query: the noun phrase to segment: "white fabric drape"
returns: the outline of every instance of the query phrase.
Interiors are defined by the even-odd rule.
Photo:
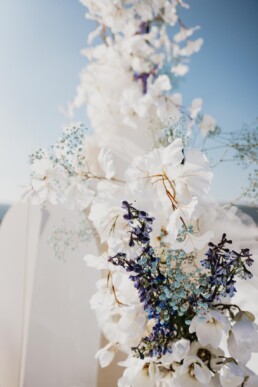
[[[50,207],[42,212],[36,207],[31,207],[27,204],[18,204],[12,208],[6,216],[0,230],[0,387],[95,387],[97,382],[97,363],[93,356],[99,347],[100,335],[95,316],[89,306],[89,298],[93,294],[98,273],[88,269],[83,261],[83,257],[87,252],[96,253],[97,248],[94,241],[79,243],[74,252],[68,246],[62,259],[57,259],[49,242],[55,226],[73,229],[77,227],[80,221],[80,214],[58,207]]]
[[[0,229],[0,387],[21,387],[25,364],[30,308],[32,294],[34,270],[37,253],[38,239],[40,224],[40,212],[38,208],[32,208],[27,204],[19,204],[14,206],[9,210],[2,223]]]

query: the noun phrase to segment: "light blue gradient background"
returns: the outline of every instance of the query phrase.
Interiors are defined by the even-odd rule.
[[[40,147],[45,147],[55,142],[67,120],[59,107],[65,107],[68,101],[73,98],[78,80],[78,75],[85,63],[85,58],[80,55],[80,50],[86,46],[86,37],[95,25],[84,19],[85,8],[76,0],[0,0],[0,45],[1,49],[0,72],[0,129],[1,133],[0,166],[1,187],[0,192],[0,202],[10,203],[18,198],[17,186],[28,182],[28,154]],[[201,25],[202,29],[196,35],[204,38],[204,45],[201,51],[191,58],[190,72],[180,86],[186,106],[196,96],[204,99],[204,111],[213,115],[221,127],[227,131],[239,130],[245,122],[252,122],[258,115],[258,0],[190,0],[191,10],[182,12],[182,19],[187,26]],[[227,200],[238,195],[240,185],[244,183],[246,174],[234,164],[226,163],[216,169],[212,193],[218,200]],[[86,115],[84,108],[77,117],[87,123]]]

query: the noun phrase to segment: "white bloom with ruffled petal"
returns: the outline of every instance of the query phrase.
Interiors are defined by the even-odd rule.
[[[90,190],[88,182],[83,180],[78,176],[74,176],[69,179],[69,184],[64,194],[64,203],[67,208],[72,209],[84,210],[85,209],[90,205],[95,195],[95,193],[91,188]]]
[[[95,356],[95,360],[96,358],[99,362],[101,367],[103,368],[108,366],[113,360],[118,349],[116,344],[112,343],[108,343],[106,346],[98,350]]]
[[[47,201],[53,204],[57,204],[57,203],[62,201],[63,197],[63,192],[67,184],[67,175],[65,169],[60,165],[56,165],[48,158],[43,158],[34,161],[31,165],[31,185],[26,188],[23,193],[23,200],[31,200],[32,204],[39,205]]]
[[[230,334],[228,340],[228,349],[231,356],[236,359],[245,364],[250,360],[252,352],[258,352],[258,335],[257,328],[253,322],[248,319],[247,314],[241,313],[239,320],[235,323],[231,329]]]
[[[192,333],[196,332],[197,337],[200,343],[205,346],[210,344],[212,347],[217,348],[219,347],[222,337],[222,333],[228,334],[230,328],[230,324],[228,320],[225,315],[215,310],[209,310],[209,312],[203,316],[199,315],[196,315],[191,322],[189,329],[189,332]]]
[[[207,231],[207,232],[201,235],[191,234],[193,233],[188,232],[185,237],[186,238],[182,241],[177,241],[172,244],[173,248],[173,249],[180,250],[180,249],[184,250],[187,254],[192,252],[193,251],[197,250],[201,250],[206,246],[213,236],[214,235],[212,231]]]
[[[232,362],[232,363],[225,364],[222,368],[220,372],[220,381],[223,387],[236,387],[241,386],[245,378],[245,374],[240,366]]]
[[[189,351],[189,355],[193,356],[197,356],[200,357],[203,362],[210,367],[213,371],[219,371],[222,366],[222,362],[224,354],[224,351],[220,348],[214,348],[210,345],[205,345],[205,346],[201,344],[197,341],[191,342],[191,346]]]
[[[147,358],[143,360],[138,359],[136,358],[130,357],[124,361],[119,363],[119,365],[126,367],[122,377],[118,380],[118,387],[139,387],[152,385],[149,373],[149,367],[145,365],[147,365],[149,359]]]
[[[177,208],[173,211],[169,218],[168,225],[167,223],[166,229],[168,233],[168,239],[171,244],[175,241],[179,229],[182,225],[182,220],[186,223],[190,222],[192,218],[196,208],[198,204],[198,199],[194,196],[191,201],[189,203],[185,204],[181,204],[179,203]]]
[[[168,352],[160,358],[161,363],[164,364],[171,364],[174,362],[181,362],[188,353],[190,349],[190,341],[186,339],[180,339],[172,344],[172,345],[169,352]]]
[[[182,365],[176,369],[175,375],[173,379],[173,385],[176,387],[199,387],[203,386],[207,387],[208,386],[212,376],[211,372],[205,365],[199,357],[195,356],[187,356],[184,360]]]

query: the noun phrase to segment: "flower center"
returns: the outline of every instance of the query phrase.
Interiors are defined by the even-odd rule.
[[[191,364],[189,367],[189,373],[191,377],[195,377],[194,364]]]
[[[206,349],[204,348],[200,348],[197,353],[197,356],[205,363],[206,361],[210,361],[211,357],[211,353]]]

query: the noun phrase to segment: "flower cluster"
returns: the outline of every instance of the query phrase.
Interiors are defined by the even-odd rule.
[[[152,230],[152,225],[155,220],[144,211],[139,211],[125,200],[121,206],[128,212],[123,216],[129,225],[129,247],[134,248],[136,244],[142,247],[138,256],[133,259],[127,257],[127,253],[121,252],[108,258],[113,265],[122,267],[126,272],[131,273],[129,277],[137,290],[139,299],[152,326],[151,333],[147,336],[143,336],[139,344],[132,348],[135,357],[139,359],[145,367],[154,363],[163,368],[163,372],[159,382],[169,378],[177,386],[183,386],[191,383],[198,385],[207,385],[219,374],[222,387],[227,385],[227,378],[223,373],[232,367],[241,375],[243,381],[249,378],[248,371],[238,364],[240,354],[236,353],[231,341],[235,340],[234,335],[240,322],[244,322],[245,327],[253,333],[253,338],[256,342],[250,350],[256,350],[258,333],[253,331],[252,317],[250,313],[240,311],[235,313],[237,306],[225,303],[225,296],[229,293],[233,282],[235,284],[234,276],[243,274],[247,271],[245,264],[249,266],[253,263],[248,249],[243,249],[241,253],[233,252],[224,246],[230,242],[223,233],[221,242],[216,245],[210,242],[207,258],[201,262],[205,269],[191,268],[191,276],[185,272],[185,263],[191,264],[195,259],[192,253],[189,258],[184,251],[168,249],[168,244],[163,242],[163,234],[160,238],[160,245],[153,248],[150,244],[150,234]],[[222,332],[228,336],[228,350],[232,358],[224,356],[224,351],[217,348],[221,345]],[[178,351],[174,347],[180,343],[183,347],[183,356],[178,359]],[[199,375],[195,367],[200,365],[205,383],[198,379]],[[187,356],[194,353],[195,357]],[[216,303],[220,299],[220,304]]]
[[[24,199],[31,199],[32,203],[37,204],[42,204],[48,201],[53,204],[63,203],[69,208],[83,210],[89,206],[95,194],[94,190],[100,180],[108,180],[112,179],[115,173],[113,160],[109,150],[96,144],[95,140],[92,140],[85,129],[82,125],[75,125],[64,130],[60,139],[48,150],[40,149],[30,156],[31,172],[31,184],[24,189]]]
[[[155,143],[159,143],[161,130],[166,126],[178,128],[183,116],[186,124],[181,127],[181,135],[188,137],[196,123],[199,128],[199,132],[204,136],[216,130],[217,126],[214,118],[209,115],[201,115],[202,103],[201,98],[194,98],[191,105],[187,109],[182,102],[182,95],[177,92],[178,79],[186,75],[190,56],[199,51],[203,43],[202,38],[192,38],[199,27],[187,28],[182,21],[178,14],[181,8],[187,9],[188,5],[182,1],[172,0],[152,1],[132,0],[128,1],[122,0],[117,1],[109,0],[97,2],[90,0],[81,1],[88,9],[86,17],[97,22],[99,27],[89,36],[89,43],[98,36],[101,38],[94,47],[87,48],[83,52],[87,58],[88,64],[82,71],[76,97],[70,104],[68,110],[68,115],[73,116],[76,108],[86,104],[88,116],[95,133],[100,136],[104,136],[108,146],[122,158],[126,158],[130,160],[139,153],[139,146],[146,151],[151,149],[152,142],[148,141],[151,133]],[[121,141],[126,138],[128,145],[121,154]],[[145,141],[140,141],[137,130],[140,126]],[[177,137],[178,133],[174,133],[173,140]],[[112,134],[113,142],[107,133]]]
[[[183,264],[191,262],[193,259],[192,255],[188,256],[183,250],[174,251],[168,248],[166,244],[161,242],[159,248],[153,248],[150,244],[150,234],[152,230],[151,226],[153,218],[143,211],[139,211],[127,202],[123,201],[123,207],[127,208],[128,214],[124,215],[124,219],[128,220],[132,231],[129,231],[130,235],[129,246],[134,247],[136,243],[142,247],[139,255],[134,259],[127,259],[126,254],[118,252],[115,256],[109,258],[109,261],[116,265],[123,267],[127,272],[133,272],[129,278],[133,283],[138,292],[140,302],[143,304],[148,319],[156,322],[149,337],[143,338],[142,345],[135,348],[140,358],[158,356],[167,353],[171,340],[171,336],[177,339],[190,336],[188,327],[191,321],[192,312],[191,309],[194,306],[204,309],[207,305],[201,301],[200,296],[204,289],[198,284],[205,279],[199,273],[198,268],[192,273],[193,281],[189,281],[188,275],[183,272]]]
[[[200,49],[203,39],[191,40],[197,28],[186,28],[178,15],[178,9],[188,6],[181,0],[82,0],[88,9],[87,17],[96,21],[99,25],[89,39],[99,36],[104,41],[84,51],[89,61],[82,73],[75,100],[71,103],[68,113],[72,115],[75,108],[87,103],[87,110],[91,125],[91,133],[76,125],[66,129],[55,145],[48,150],[39,149],[31,157],[31,181],[23,196],[36,204],[56,203],[81,211],[90,223],[92,237],[96,236],[103,253],[87,254],[85,260],[88,266],[103,272],[103,277],[97,283],[97,290],[89,302],[95,311],[101,328],[109,343],[95,354],[102,367],[109,366],[118,350],[129,356],[121,365],[126,368],[118,383],[119,387],[153,386],[158,387],[190,387],[195,386],[250,387],[258,386],[257,376],[246,366],[252,353],[258,351],[258,336],[253,314],[232,303],[240,280],[252,278],[250,270],[253,260],[247,245],[255,254],[257,230],[249,220],[242,220],[235,207],[222,207],[207,196],[213,175],[207,156],[194,145],[198,131],[205,139],[220,132],[215,121],[209,114],[201,115],[202,99],[194,98],[189,108],[183,107],[181,94],[175,92],[178,76],[184,76],[188,70],[188,58]],[[232,250],[228,249],[226,234],[232,237]]]
[[[124,363],[126,370],[118,386],[137,386],[137,379],[146,376],[145,384],[152,383],[157,386],[161,383],[171,385],[172,379],[176,386],[194,385],[201,386],[220,380],[217,385],[228,386],[226,381],[234,371],[239,373],[243,381],[255,377],[245,364],[258,348],[258,335],[251,314],[230,303],[225,297],[235,295],[237,277],[248,279],[252,276],[248,268],[253,262],[249,250],[242,247],[239,254],[236,248],[229,250],[226,245],[230,243],[225,234],[217,245],[209,241],[220,236],[221,222],[218,217],[224,210],[210,205],[205,196],[208,191],[212,175],[206,158],[200,151],[185,148],[181,140],[177,139],[165,147],[159,147],[142,156],[136,157],[128,167],[122,179],[116,177],[108,178],[105,174],[106,165],[101,169],[99,164],[94,164],[94,158],[87,159],[87,145],[89,141],[86,133],[83,139],[74,130],[79,142],[69,151],[70,144],[74,143],[69,135],[68,146],[63,145],[60,157],[60,143],[67,144],[62,140],[52,148],[48,160],[46,151],[38,151],[32,159],[33,168],[43,161],[52,163],[51,175],[40,174],[42,184],[48,184],[48,179],[56,179],[52,172],[61,170],[68,186],[63,192],[66,196],[72,179],[77,179],[88,188],[81,192],[80,203],[82,209],[89,208],[89,218],[102,243],[107,243],[107,250],[100,256],[89,255],[85,258],[89,266],[108,271],[107,279],[99,279],[97,293],[92,297],[91,306],[96,311],[102,329],[110,343],[96,355],[102,366],[107,366],[112,360],[116,351],[121,350],[129,354],[128,360]],[[237,217],[231,214],[228,220],[223,214],[225,229],[231,228]],[[220,347],[222,335],[227,335],[227,348]],[[37,175],[32,174],[32,187],[39,196],[34,181]],[[243,238],[247,230],[240,222],[243,232]],[[79,202],[74,191],[71,198]],[[204,256],[209,242],[209,250]],[[62,202],[67,206],[67,199]],[[133,200],[138,206],[132,205]],[[137,207],[145,208],[138,211]],[[122,200],[126,196],[128,201]]]

